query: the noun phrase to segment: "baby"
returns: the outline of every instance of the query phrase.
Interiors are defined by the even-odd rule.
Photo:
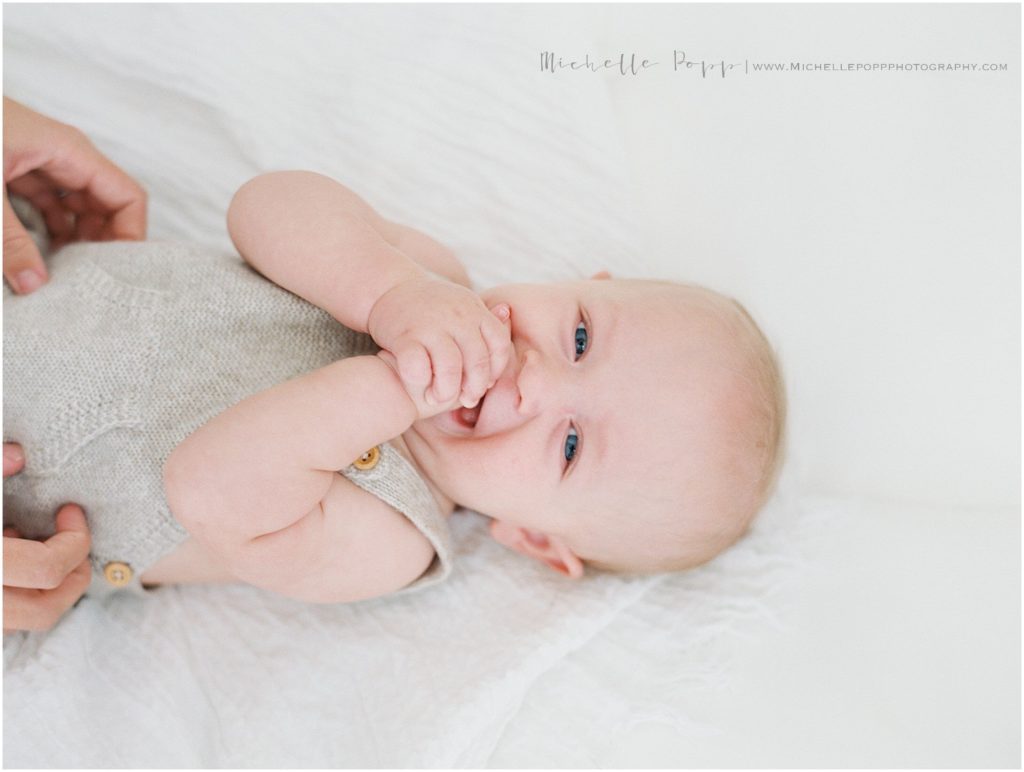
[[[778,468],[785,404],[778,367],[764,336],[739,304],[706,289],[668,282],[613,279],[604,271],[587,280],[501,286],[476,294],[456,256],[426,235],[386,220],[346,187],[317,173],[283,172],[262,175],[242,186],[230,204],[227,225],[239,254],[269,282],[235,259],[167,244],[90,244],[66,248],[52,257],[50,283],[30,296],[5,295],[5,439],[23,444],[26,470],[5,484],[5,522],[31,538],[51,534],[53,505],[72,500],[84,506],[93,534],[93,592],[189,581],[243,581],[313,603],[353,601],[430,585],[447,577],[452,560],[446,520],[458,505],[488,515],[498,542],[576,579],[587,566],[615,572],[679,571],[704,563],[739,539],[769,493]],[[37,338],[57,316],[70,320],[66,329]],[[68,350],[48,365],[37,354],[56,345]],[[86,363],[67,376],[70,360]]]

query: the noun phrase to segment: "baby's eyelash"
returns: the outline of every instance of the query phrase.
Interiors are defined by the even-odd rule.
[[[564,447],[564,454],[566,462],[565,468],[567,469],[572,463],[577,453],[579,444],[579,436],[575,427],[571,425],[566,436],[566,441]]]
[[[585,320],[581,320],[577,326],[574,334],[575,360],[578,361],[586,351],[589,344],[589,331]]]

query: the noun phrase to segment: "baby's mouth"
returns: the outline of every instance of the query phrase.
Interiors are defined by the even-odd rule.
[[[486,398],[486,392],[475,407],[469,408],[461,407],[454,411],[455,416],[459,424],[470,429],[475,428],[480,416],[483,403]]]

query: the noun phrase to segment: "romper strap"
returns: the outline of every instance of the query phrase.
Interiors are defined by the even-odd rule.
[[[401,590],[419,589],[443,581],[452,571],[453,551],[449,526],[425,482],[406,458],[388,443],[383,443],[369,450],[340,472],[344,476],[363,489],[376,496],[409,519],[431,543],[436,553],[434,560],[425,572],[415,581]]]

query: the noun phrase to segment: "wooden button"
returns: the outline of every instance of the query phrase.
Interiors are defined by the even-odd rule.
[[[378,464],[380,456],[379,446],[375,446],[366,452],[354,462],[354,466],[361,471],[366,471],[372,469]]]
[[[104,575],[107,581],[112,585],[118,587],[125,586],[131,581],[133,574],[132,570],[128,564],[121,562],[110,562],[105,565],[104,570]]]

